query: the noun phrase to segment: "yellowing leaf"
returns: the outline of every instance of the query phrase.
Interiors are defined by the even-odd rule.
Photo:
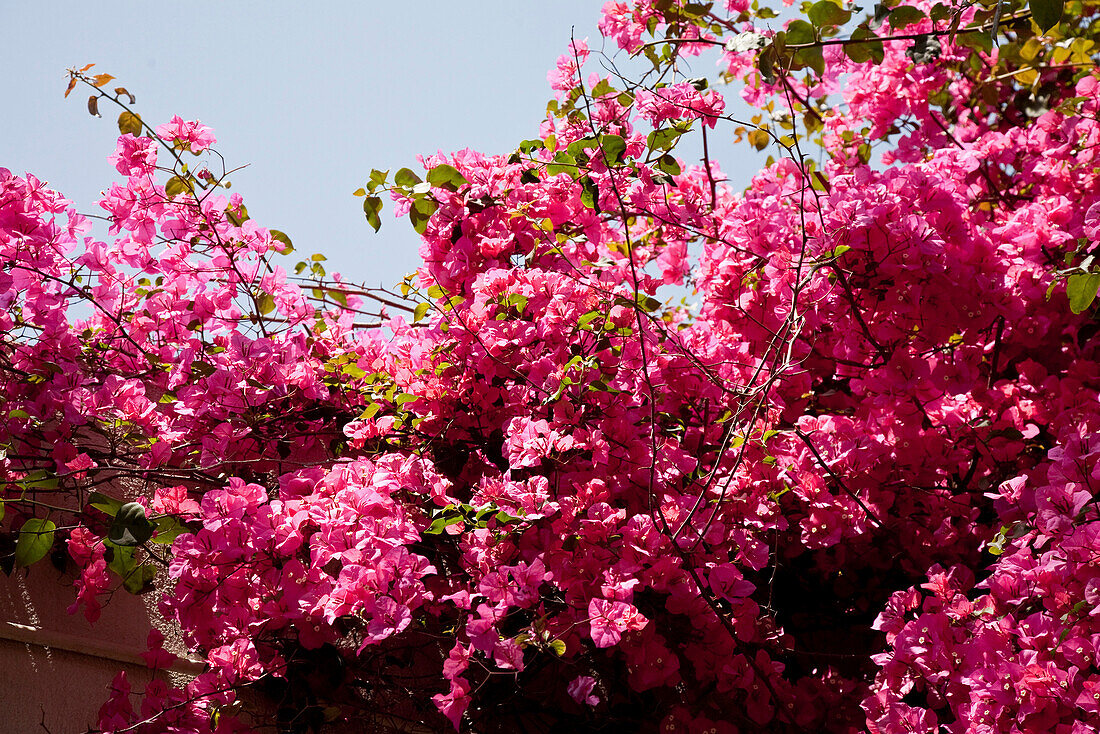
[[[275,303],[273,297],[267,293],[262,293],[257,300],[257,305],[261,315],[266,315],[272,312],[275,308]]]
[[[165,192],[168,197],[173,197],[186,192],[187,190],[187,185],[185,181],[178,176],[174,176],[165,184]]]
[[[141,135],[143,127],[142,122],[142,118],[138,115],[128,111],[123,111],[118,118],[118,126],[121,134],[130,134],[136,137]]]

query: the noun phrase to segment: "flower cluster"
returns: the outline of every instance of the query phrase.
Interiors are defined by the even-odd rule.
[[[110,161],[124,178],[103,195],[112,241],[99,242],[68,202],[33,177],[0,176],[0,414],[5,535],[20,566],[46,555],[41,538],[64,540],[76,570],[77,607],[93,621],[106,594],[155,588],[204,672],[177,689],[154,679],[141,698],[121,676],[99,718],[102,731],[245,731],[252,725],[319,730],[338,719],[358,729],[496,731],[541,727],[581,730],[904,732],[1090,731],[1100,726],[1100,521],[1092,482],[1100,479],[1100,349],[1088,285],[1100,208],[1097,76],[1063,67],[1042,72],[1049,109],[1009,122],[1018,89],[955,74],[957,65],[997,63],[997,52],[941,34],[930,2],[890,13],[903,38],[859,39],[869,52],[791,41],[750,25],[746,3],[728,2],[724,21],[711,6],[674,1],[606,4],[600,30],[627,52],[651,52],[670,80],[619,90],[613,77],[582,76],[589,47],[577,42],[549,75],[556,94],[540,136],[510,155],[440,154],[422,159],[426,180],[411,171],[372,175],[365,210],[376,215],[384,190],[421,233],[422,268],[403,285],[411,321],[382,315],[378,330],[356,329],[371,296],[303,261],[292,276],[280,262],[289,240],[249,219],[243,199],[218,195],[216,175],[188,173],[178,161],[215,143],[208,127],[176,118],[149,137],[123,134]],[[715,161],[692,165],[675,155],[680,139],[728,119],[722,93],[678,76],[677,57],[721,45],[726,78],[746,78],[749,103],[801,113],[824,150],[820,163],[801,157],[794,137],[742,194],[729,189]],[[675,306],[670,290],[692,285],[693,304]],[[812,12],[816,23],[848,13],[838,5]],[[159,638],[151,640],[150,666],[165,666]],[[958,19],[985,22],[970,7]]]

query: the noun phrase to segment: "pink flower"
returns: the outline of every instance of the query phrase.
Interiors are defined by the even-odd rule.
[[[555,69],[551,70],[546,77],[555,91],[567,91],[579,84],[579,66],[583,65],[589,54],[589,50],[586,40],[577,40],[567,52],[558,58]]]
[[[147,638],[147,651],[142,653],[141,656],[149,668],[156,670],[162,670],[167,668],[171,665],[176,662],[176,656],[168,652],[164,649],[163,644],[165,639],[163,633],[154,628],[149,631]]]
[[[633,54],[641,45],[641,38],[646,30],[646,22],[652,13],[644,4],[634,9],[629,3],[612,0],[603,5],[599,28],[604,37],[615,39],[619,47]]]
[[[78,454],[73,458],[64,463],[64,468],[73,473],[75,479],[84,479],[87,475],[87,470],[94,468],[99,465],[87,454],[82,452]]]
[[[656,128],[666,121],[681,119],[702,119],[707,126],[714,128],[718,119],[724,112],[724,97],[715,89],[698,90],[689,82],[682,82],[652,91],[640,90],[635,94],[636,106],[639,113]]]
[[[147,137],[136,137],[128,133],[121,136],[118,140],[116,151],[107,159],[115,166],[119,173],[127,177],[152,175],[156,165],[157,159],[156,141]]]
[[[451,721],[456,731],[459,730],[461,721],[464,714],[471,702],[469,683],[463,677],[456,677],[451,681],[450,690],[445,694],[437,694],[431,698],[439,711]]]
[[[201,509],[199,503],[189,497],[187,488],[181,485],[156,489],[151,507],[154,512],[170,515],[189,517],[197,515]]]
[[[619,643],[623,632],[630,630],[638,630],[643,628],[648,624],[648,620],[632,605],[621,601],[609,601],[605,599],[592,599],[589,604],[589,622],[592,640],[598,648],[610,647]]]
[[[601,699],[592,692],[597,682],[594,677],[581,675],[577,677],[570,682],[567,687],[567,691],[572,698],[578,703],[593,706],[597,705]]]
[[[204,151],[216,142],[212,129],[202,124],[198,121],[185,121],[178,116],[173,116],[170,122],[156,127],[156,133],[163,139],[195,154]]]
[[[264,674],[264,667],[259,660],[256,649],[251,640],[243,639],[238,639],[229,644],[221,646],[210,651],[207,655],[207,659],[214,670],[218,671],[225,680],[232,684],[255,680]]]

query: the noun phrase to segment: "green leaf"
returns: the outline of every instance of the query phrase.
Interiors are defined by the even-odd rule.
[[[108,563],[108,567],[122,578],[124,587],[128,593],[137,595],[153,590],[152,581],[156,574],[156,568],[150,564],[138,563],[136,557],[136,546],[121,546],[108,539],[104,539],[105,557]]]
[[[364,199],[363,208],[365,214],[368,222],[376,232],[380,229],[381,221],[379,215],[383,207],[383,203],[380,197],[375,196],[371,196]]]
[[[775,38],[772,44],[763,49],[757,58],[757,64],[762,80],[769,84],[774,84],[776,80],[774,69],[779,57],[777,46],[780,42],[785,43],[786,33],[780,32]],[[756,149],[762,149],[758,145]]]
[[[50,520],[38,518],[30,518],[23,525],[19,532],[15,550],[15,562],[18,567],[27,567],[37,562],[46,556],[54,544],[56,525]]]
[[[345,291],[335,288],[331,288],[326,291],[328,297],[340,305],[346,308],[348,307],[348,295]]]
[[[542,149],[546,147],[544,142],[540,139],[533,139],[529,140],[525,140],[520,143],[519,147],[520,153],[529,154],[535,150]]]
[[[991,33],[981,32],[967,32],[965,33],[959,33],[954,40],[957,45],[988,53],[992,51],[994,38]],[[976,56],[972,55],[970,59],[976,59]]]
[[[237,212],[231,209],[226,209],[225,214],[228,221],[235,227],[240,227],[246,221],[250,219],[247,209],[242,205]]]
[[[119,114],[118,123],[118,127],[121,134],[130,134],[136,137],[141,136],[143,128],[142,120],[141,116],[126,110]]]
[[[574,156],[567,151],[563,151],[556,154],[554,158],[554,162],[547,165],[546,170],[548,176],[553,176],[562,173],[566,173],[575,178],[578,173],[578,169],[577,162]]]
[[[788,26],[786,30],[786,43],[788,46],[814,43],[816,39],[814,27],[808,22],[801,20],[794,20]]]
[[[294,251],[294,248],[290,239],[284,232],[274,229],[270,229],[269,232],[273,240],[277,241],[283,245],[282,254],[288,254]]]
[[[579,318],[577,324],[578,328],[583,328],[592,321],[603,316],[602,312],[594,310],[586,313]]]
[[[441,517],[436,519],[431,524],[423,533],[433,535],[439,535],[449,526],[464,522],[464,518],[460,515],[451,515]]]
[[[600,79],[590,93],[592,97],[601,97],[617,91],[611,84],[608,79],[604,78],[605,79]]]
[[[495,513],[494,517],[499,524],[505,525],[513,523],[520,522],[521,518],[509,514],[503,510],[500,510]]]
[[[181,534],[188,532],[187,527],[176,518],[172,516],[165,515],[160,517],[155,520],[156,530],[150,541],[157,544],[166,545],[171,544]]]
[[[824,74],[825,65],[822,47],[818,46],[797,49],[792,58],[792,68],[803,68],[808,67],[814,70],[819,77]]]
[[[491,503],[477,510],[474,520],[479,527],[485,527],[490,519],[498,510],[496,506]]]
[[[371,172],[368,184],[368,190],[373,193],[378,187],[384,185],[388,177],[388,171],[381,171],[377,169],[373,169]]]
[[[133,502],[123,505],[117,512],[108,530],[108,540],[119,546],[134,546],[143,544],[151,538],[157,526],[147,518],[144,508],[138,503]]]
[[[946,4],[938,2],[932,8],[930,12],[930,18],[935,22],[943,21],[951,15],[952,11],[951,7]]]
[[[503,299],[502,304],[503,306],[514,309],[516,313],[522,315],[526,308],[528,301],[527,297],[513,292]]]
[[[201,377],[208,377],[216,372],[217,370],[213,365],[207,362],[199,360],[191,362],[191,372]]]
[[[556,639],[549,644],[550,650],[555,654],[560,657],[566,653],[567,649],[566,643],[562,640]]]
[[[851,34],[852,41],[864,41],[859,43],[846,43],[843,48],[847,56],[856,63],[863,63],[872,60],[876,65],[884,60],[884,49],[882,43],[873,32],[864,27],[858,27]]]
[[[1080,314],[1090,307],[1100,288],[1100,273],[1080,273],[1070,276],[1067,280],[1066,288],[1071,310],[1075,314]]]
[[[652,131],[647,137],[647,148],[653,151],[662,150],[666,151],[671,150],[675,146],[676,142],[684,133],[683,131],[675,128],[665,128]]]
[[[601,211],[598,203],[599,199],[599,192],[595,184],[590,177],[586,176],[582,182],[582,187],[581,200],[582,204],[588,208],[593,209],[598,213]]]
[[[409,212],[409,217],[414,229],[417,233],[422,235],[426,231],[427,225],[431,216],[437,209],[438,205],[434,200],[426,198],[422,198],[414,201]]]
[[[814,26],[819,28],[840,26],[848,22],[851,17],[851,12],[842,8],[831,0],[820,0],[810,7],[807,16]]]
[[[446,189],[452,191],[456,191],[459,187],[468,183],[467,179],[455,168],[447,164],[440,164],[429,171],[427,175],[427,181],[433,186]]]
[[[1029,0],[1029,7],[1036,25],[1045,33],[1055,27],[1061,20],[1064,10],[1064,0]]]
[[[890,11],[889,20],[891,27],[896,30],[900,30],[911,24],[919,22],[928,16],[918,8],[903,5],[895,8]]]
[[[59,483],[57,477],[44,470],[36,470],[26,475],[23,479],[16,483],[21,487],[28,490],[50,490],[57,489]]]
[[[395,175],[394,181],[397,186],[411,188],[422,181],[418,175],[408,168],[401,168]]]
[[[119,500],[114,499],[97,491],[90,494],[89,501],[89,505],[103,512],[109,516],[114,517],[117,513],[124,503]]]
[[[360,380],[366,377],[367,372],[354,363],[346,364],[341,368],[341,372],[355,380]]]
[[[605,161],[614,164],[621,163],[626,150],[626,142],[620,135],[602,135],[600,138],[600,145],[604,155]]]
[[[413,321],[418,322],[424,318],[428,311],[431,305],[429,302],[425,301],[420,303],[415,307],[413,315]]]

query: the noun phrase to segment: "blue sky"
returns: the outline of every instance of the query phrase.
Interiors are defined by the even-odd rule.
[[[5,3],[0,10],[0,26],[9,29],[3,50],[5,113],[0,118],[0,165],[20,175],[28,170],[51,184],[87,212],[117,174],[106,161],[118,133],[112,112],[97,120],[87,114],[84,95],[63,99],[67,68],[96,62],[95,72],[108,72],[137,96],[137,111],[155,126],[177,114],[213,126],[229,166],[249,166],[232,177],[234,191],[242,194],[251,214],[260,224],[288,232],[300,254],[325,253],[330,270],[369,285],[392,285],[417,267],[417,239],[408,223],[384,212],[382,232],[372,233],[352,192],[366,181],[371,169],[416,168],[415,155],[469,148],[491,153],[512,151],[521,139],[535,137],[551,93],[545,75],[568,45],[571,31],[599,48],[599,0],[479,0],[475,2],[218,2],[158,3],[111,0],[92,3]],[[746,156],[725,169],[742,186],[757,162]],[[699,73],[713,76],[712,61],[700,61]]]

